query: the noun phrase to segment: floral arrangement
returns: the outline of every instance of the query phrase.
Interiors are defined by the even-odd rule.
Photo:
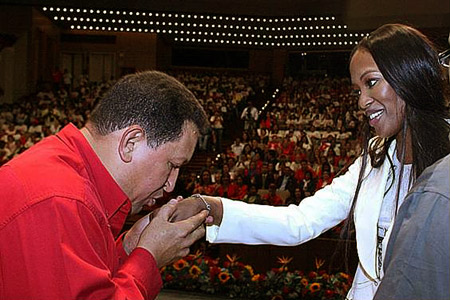
[[[321,269],[325,260],[315,259],[316,270],[306,274],[299,270],[291,271],[287,267],[293,258],[277,258],[281,266],[273,269],[263,274],[255,274],[252,267],[239,262],[237,256],[226,255],[226,260],[221,265],[219,259],[206,258],[200,251],[177,261],[171,265],[162,268],[161,272],[164,284],[164,288],[207,293],[233,298],[281,300],[286,299],[344,299],[351,285],[352,277],[342,272],[330,274]]]

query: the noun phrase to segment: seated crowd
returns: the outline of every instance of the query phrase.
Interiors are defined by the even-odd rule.
[[[69,90],[64,85],[57,89],[52,89],[48,85],[36,94],[24,97],[11,104],[0,104],[0,166],[27,149],[45,137],[53,134],[57,132],[70,122],[80,129],[83,126],[86,119],[97,102],[108,89],[113,82],[98,83],[91,83],[84,80],[78,83],[77,87]]]
[[[232,144],[214,158],[209,157],[199,174],[187,171],[180,175],[177,192],[186,196],[195,193],[227,197],[253,203],[276,205],[298,204],[304,198],[330,183],[335,176],[343,173],[359,153],[360,149],[357,139],[357,125],[362,117],[357,107],[357,98],[352,95],[350,81],[346,79],[322,79],[310,78],[306,80],[294,80],[289,78],[284,81],[283,87],[276,100],[267,110],[262,112],[257,122],[239,135]]]
[[[240,73],[235,74],[223,73],[200,73],[178,71],[180,72],[171,72],[170,74],[186,85],[189,90],[193,92],[204,108],[207,115],[211,122],[211,131],[199,138],[199,151],[222,152],[222,147],[223,143],[222,138],[225,128],[225,124],[233,121],[243,109],[247,99],[252,97],[264,90],[269,84],[269,77],[265,75],[244,74]]]
[[[253,203],[276,205],[298,204],[303,198],[314,194],[317,190],[330,183],[335,176],[343,172],[358,154],[357,125],[361,116],[358,112],[356,98],[352,97],[349,79],[317,79],[295,80],[287,77],[275,102],[261,111],[258,120],[248,127],[224,150],[222,138],[224,127],[239,118],[249,98],[268,86],[269,78],[262,75],[210,74],[181,71],[172,74],[192,91],[202,104],[211,120],[211,132],[199,139],[198,149],[214,155],[215,159],[209,158],[199,174],[186,169],[180,176],[176,192],[186,196],[197,193],[227,197]],[[49,88],[11,104],[0,105],[0,166],[45,137],[55,133],[70,122],[80,129],[96,103],[114,82],[91,83],[84,76],[75,87],[61,86],[53,90]]]
[[[65,84],[44,86],[38,93],[24,97],[11,104],[0,104],[0,165],[5,163],[45,137],[54,134],[70,122],[79,128],[83,126],[91,111],[99,100],[114,82],[114,80],[100,83],[90,82],[84,74],[72,85]],[[209,138],[216,145],[221,145],[220,129],[233,112],[237,111],[247,97],[254,94],[259,89],[263,89],[268,85],[269,77],[260,75],[256,76],[247,76],[223,73],[219,74],[190,73],[186,72],[174,72],[173,76],[189,87],[202,104],[214,124],[212,132],[202,139],[205,149]]]

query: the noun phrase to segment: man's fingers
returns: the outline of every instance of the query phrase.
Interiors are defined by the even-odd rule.
[[[168,203],[161,207],[158,212],[158,217],[160,217],[167,221],[171,218],[176,209],[176,204],[178,203],[176,199],[171,199]]]
[[[189,230],[185,233],[190,234],[195,230],[201,225],[204,223],[207,217],[209,212],[206,210],[202,210],[201,212],[185,220],[179,222],[186,224],[190,230]]]
[[[184,251],[184,249],[188,249],[186,250],[189,251],[189,247],[193,245],[192,244],[204,236],[206,231],[204,226],[198,226],[198,227],[181,240],[180,241],[179,246],[180,244],[180,251]]]
[[[193,243],[204,236],[206,232],[206,231],[204,226],[199,226],[192,232],[190,236],[192,239],[191,245]]]

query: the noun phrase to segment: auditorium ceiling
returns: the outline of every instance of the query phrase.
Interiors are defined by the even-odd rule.
[[[406,22],[418,27],[427,27],[431,28],[450,27],[450,0],[378,0],[374,1],[360,0],[129,0],[125,1],[95,0],[0,0],[0,3],[29,5],[40,6],[47,5],[72,7],[141,10],[167,12],[188,12],[256,16],[289,16],[334,15],[342,17],[348,26],[356,30],[372,29],[384,23],[391,22]]]
[[[421,29],[427,34],[442,39],[447,36],[450,26],[450,0],[378,0],[374,1],[360,0],[194,0],[130,0],[126,1],[94,0],[0,0],[0,3],[37,7],[61,28],[71,30],[87,30],[109,32],[128,32],[157,33],[172,41],[194,44],[263,47],[286,47],[292,49],[350,49],[360,38],[384,23],[406,23]]]

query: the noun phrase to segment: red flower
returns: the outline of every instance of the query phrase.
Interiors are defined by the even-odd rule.
[[[211,280],[213,280],[215,276],[221,272],[221,269],[220,268],[215,266],[216,267],[211,267],[210,270],[210,276]]]
[[[311,279],[313,279],[317,277],[317,273],[313,271],[311,271],[310,273],[309,271],[308,277]]]
[[[291,290],[289,287],[285,286],[284,286],[282,290],[282,293],[285,294],[289,294]]]
[[[190,254],[184,258],[186,259],[184,260],[188,261],[192,261],[195,257],[194,255]]]
[[[334,291],[327,289],[325,292],[325,297],[328,298],[332,298],[334,295]]]
[[[218,259],[205,259],[209,267],[217,266],[218,264]]]
[[[322,275],[326,273],[326,271],[324,270],[319,270],[318,273],[320,275]]]
[[[166,274],[165,279],[166,282],[169,282],[173,280],[173,276],[170,274]]]
[[[232,273],[232,274],[235,279],[239,279],[241,276],[241,275],[240,271],[236,270],[235,269]]]
[[[223,264],[223,265],[225,268],[229,268],[230,264],[230,262],[229,261],[225,261]]]

